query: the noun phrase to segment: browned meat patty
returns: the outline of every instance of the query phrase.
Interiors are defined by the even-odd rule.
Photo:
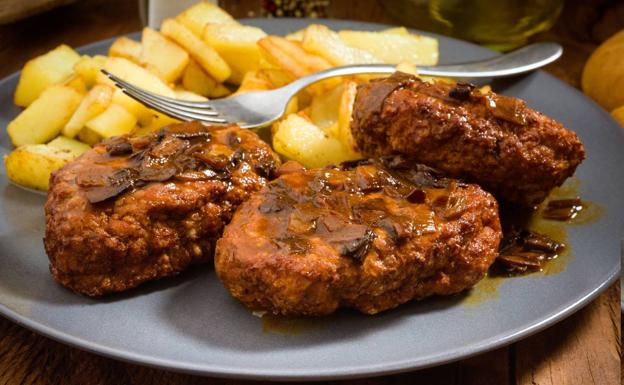
[[[50,271],[59,283],[77,292],[91,296],[97,296],[134,287],[145,281],[176,274],[192,264],[211,261],[216,240],[240,203],[267,184],[267,178],[279,167],[279,160],[269,147],[252,132],[235,127],[204,127],[197,123],[174,125],[148,137],[118,137],[105,141],[53,174],[45,210],[46,218],[45,246],[50,262]]]
[[[529,108],[521,100],[489,92],[484,94],[468,85],[430,84],[408,74],[397,73],[389,78],[359,86],[354,107],[352,130],[358,146],[366,156],[376,156],[394,153],[413,155],[416,160],[454,176],[479,184],[499,198],[529,206],[541,202],[552,188],[560,185],[571,175],[584,158],[584,148],[575,133],[563,127],[560,123]]]
[[[365,313],[372,314],[395,307],[410,300],[430,296],[456,293],[472,286],[483,278],[496,256],[501,234],[496,200],[478,186],[439,177],[435,171],[399,156],[345,164],[341,167],[284,173],[240,206],[218,243],[215,254],[215,264],[218,275],[232,295],[253,310],[285,315],[322,315],[331,313],[339,307],[353,307]]]

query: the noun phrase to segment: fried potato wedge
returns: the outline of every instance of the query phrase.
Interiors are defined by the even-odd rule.
[[[191,101],[205,101],[209,100],[206,97],[180,87],[175,89],[174,90],[177,99]]]
[[[182,24],[200,38],[203,36],[203,30],[206,24],[221,24],[238,25],[239,23],[230,15],[216,5],[205,1],[201,1],[176,16],[176,20]]]
[[[355,140],[353,137],[351,129],[351,123],[355,99],[357,92],[357,82],[350,80],[346,80],[344,85],[339,106],[338,119],[338,132],[337,136],[339,141],[342,143],[350,157],[356,159],[360,157]]]
[[[112,102],[105,111],[90,120],[86,122],[85,126],[102,137],[106,138],[130,133],[134,128],[137,122],[136,116],[129,112],[123,107]]]
[[[210,46],[216,50],[219,54],[228,64],[232,70],[232,74],[228,80],[229,83],[240,84],[245,73],[259,69],[262,56],[257,41],[267,36],[262,29],[256,27],[230,24],[209,24],[205,26],[203,33],[203,40]]]
[[[104,85],[95,85],[83,99],[78,107],[62,130],[62,135],[69,138],[74,138],[85,125],[87,121],[102,113],[109,105],[111,103],[114,91],[110,86]]]
[[[39,97],[44,90],[50,86],[64,81],[72,75],[74,66],[80,59],[80,55],[67,45],[61,45],[56,48],[43,55],[37,57],[28,61],[22,70],[14,96],[14,103],[19,106],[26,107]]]
[[[143,48],[142,43],[139,42],[124,36],[123,36],[116,39],[110,47],[108,53],[109,56],[117,57],[121,57],[129,60],[138,64],[139,64],[141,60],[141,56]]]
[[[307,167],[322,167],[331,164],[336,164],[351,159],[345,148],[339,140],[328,136],[325,132],[308,120],[298,114],[290,114],[283,120],[277,124],[273,137],[273,146],[276,151],[286,157],[297,161]]]
[[[75,74],[71,74],[70,77],[60,84],[71,88],[83,95],[87,93],[88,88],[86,83],[83,78]]]
[[[99,80],[102,75],[100,71],[104,66],[107,59],[105,56],[100,55],[96,55],[92,57],[85,55],[80,58],[80,60],[74,64],[73,70],[76,75],[82,78],[85,83],[88,87],[92,87]]]
[[[313,24],[306,28],[303,36],[302,47],[308,52],[323,57],[335,66],[355,64],[382,63],[382,61],[370,52],[347,45],[340,37],[337,33],[322,25]]]
[[[129,82],[136,86],[163,96],[171,97],[175,97],[173,90],[158,77],[144,68],[126,59],[117,57],[109,57],[104,64],[104,69],[120,78]]]
[[[269,36],[258,41],[258,44],[269,61],[285,71],[295,78],[303,77],[311,73],[323,70],[331,67],[331,63],[323,58],[319,56],[307,52],[297,43],[278,36]]]
[[[102,141],[103,137],[91,130],[86,126],[82,128],[82,129],[77,135],[77,139],[84,143],[89,144],[87,145],[93,146],[101,141]]]
[[[338,33],[340,38],[348,45],[369,52],[386,63],[399,63],[403,62],[412,63],[418,65],[435,65],[438,61],[438,44],[437,40],[432,38],[413,34],[393,33],[362,31],[343,30]]]
[[[58,136],[47,144],[48,147],[50,147],[67,152],[75,158],[81,155],[92,147],[82,142],[63,136]]]
[[[216,98],[225,96],[230,94],[230,90],[217,81],[204,71],[198,63],[191,59],[191,60],[184,71],[181,82],[184,88],[194,93],[210,98]]]
[[[4,160],[8,178],[19,185],[39,190],[46,191],[49,185],[50,174],[75,158],[74,154],[65,150],[42,144],[35,144],[21,146],[11,152]]]
[[[340,104],[344,90],[344,86],[342,83],[322,94],[313,96],[309,114],[311,121],[329,135],[338,138],[338,128],[339,110]]]
[[[215,79],[220,82],[224,81],[230,77],[232,73],[231,69],[224,59],[219,55],[215,49],[211,47],[182,24],[173,19],[165,19],[161,26],[161,33],[174,41],[185,49],[200,65],[203,69]]]
[[[45,143],[59,135],[61,131],[78,107],[82,99],[82,95],[70,87],[59,85],[53,85],[47,89],[32,103],[13,120],[9,124],[7,128],[8,133],[14,145],[19,146],[29,144],[40,144]]]
[[[155,30],[146,27],[143,31],[141,44],[143,48],[140,55],[140,63],[145,64],[156,69],[156,70],[166,82],[172,83],[176,82],[183,72],[189,62],[189,54],[179,46]]]

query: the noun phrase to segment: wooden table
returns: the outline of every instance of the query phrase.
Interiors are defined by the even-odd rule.
[[[586,307],[562,322],[538,334],[506,347],[457,362],[421,371],[372,379],[347,381],[351,384],[483,384],[536,385],[586,384],[609,385],[620,384],[620,329],[619,285],[615,284]],[[149,368],[105,358],[60,344],[0,318],[0,384],[242,384],[251,382],[198,377]],[[19,69],[27,59],[45,52],[62,43],[78,46],[109,37],[139,30],[141,26],[137,14],[137,2],[133,0],[86,0],[10,25],[0,27],[0,78]],[[582,67],[587,57],[597,44],[616,30],[624,28],[624,3],[598,1],[567,1],[561,20],[551,31],[536,37],[537,40],[557,40],[565,46],[565,53],[561,60],[549,66],[546,70],[578,88]],[[372,0],[358,2],[356,8],[351,1],[334,0],[331,13],[334,17],[392,23],[378,3]],[[226,7],[237,17],[248,16],[248,5],[257,6],[259,1],[231,1],[226,1]]]

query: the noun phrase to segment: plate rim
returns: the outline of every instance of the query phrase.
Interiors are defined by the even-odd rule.
[[[414,359],[409,358],[391,363],[383,363],[376,365],[351,366],[339,369],[316,370],[304,369],[261,369],[243,370],[237,367],[228,367],[208,363],[196,364],[160,358],[130,351],[111,347],[74,336],[61,330],[30,319],[0,302],[0,315],[9,320],[30,330],[56,341],[79,349],[110,358],[127,362],[170,371],[205,376],[258,380],[291,381],[336,380],[381,376],[423,369],[453,362],[487,352],[508,345],[545,329],[568,317],[588,304],[615,282],[620,274],[621,267],[617,265],[601,278],[600,284],[576,299],[562,305],[546,315],[538,322],[501,333],[490,337],[477,343],[459,347],[445,352]],[[381,29],[398,25],[354,20],[330,19],[310,19],[282,18],[272,20],[278,23],[282,20],[295,20],[309,23],[316,22],[320,24],[360,24]],[[598,108],[605,117],[612,118],[593,101],[576,88],[539,69],[539,72],[557,82],[569,92],[580,94],[586,101]],[[74,48],[80,53],[93,48],[108,44],[120,36],[138,35],[141,31],[137,31],[93,42]],[[429,36],[460,41],[482,50],[493,51],[470,42],[429,32],[408,28],[410,31]],[[21,69],[8,75],[0,80],[0,87],[20,76]],[[259,18],[241,18],[242,22],[251,22],[265,19]],[[624,138],[624,130],[619,134]]]

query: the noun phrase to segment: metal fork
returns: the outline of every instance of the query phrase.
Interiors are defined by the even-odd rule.
[[[280,118],[285,112],[286,107],[291,98],[304,88],[314,83],[331,77],[362,74],[389,74],[395,72],[397,66],[386,64],[363,64],[330,68],[298,79],[280,88],[267,91],[250,92],[227,98],[205,101],[187,101],[161,96],[142,89],[106,71],[102,70],[124,93],[151,108],[169,116],[184,121],[197,120],[212,124],[224,124],[235,123],[244,128],[254,128],[266,126]],[[550,63],[559,58],[562,52],[562,47],[555,43],[542,42],[530,45],[507,54],[484,60],[468,63],[430,67],[418,67],[419,75],[461,78],[491,78],[512,76],[528,72]]]

